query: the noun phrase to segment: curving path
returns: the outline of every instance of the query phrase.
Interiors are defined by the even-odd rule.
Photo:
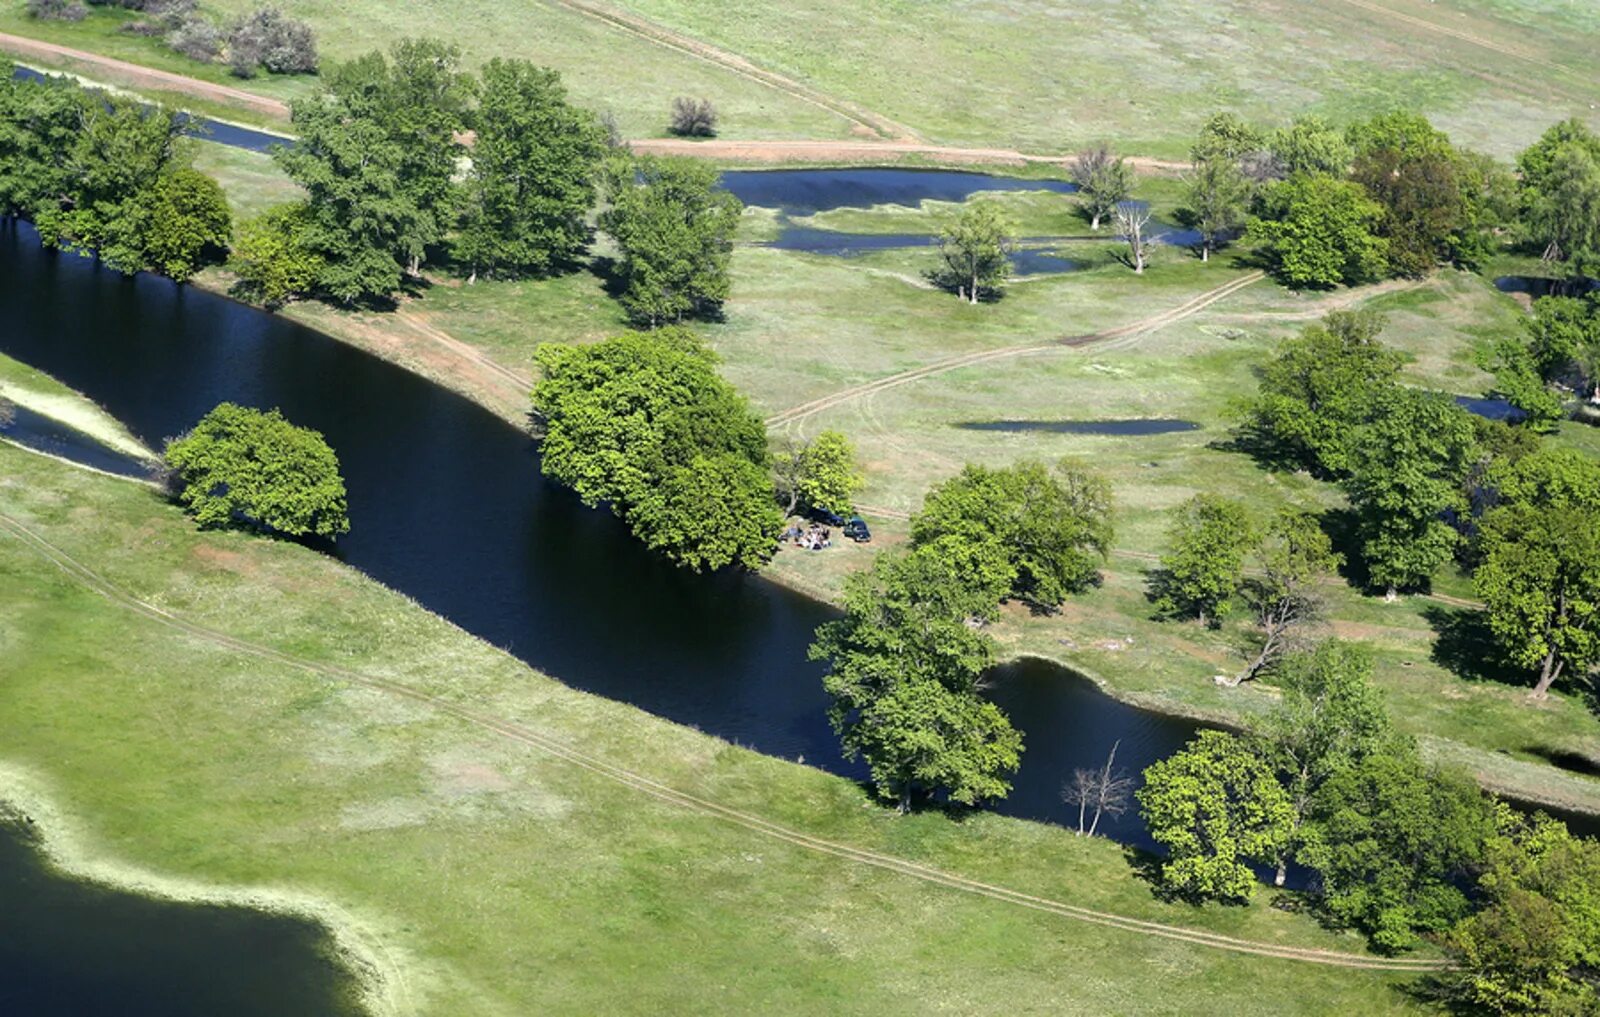
[[[995,901],[1140,935],[1178,941],[1218,950],[1321,965],[1416,974],[1448,968],[1448,961],[1419,958],[1389,958],[1259,942],[1085,908],[964,877],[899,857],[820,838],[673,788],[563,742],[503,719],[389,679],[305,659],[186,619],[149,603],[120,588],[13,517],[0,512],[0,530],[61,569],[71,579],[140,616],[193,639],[311,673],[325,679],[353,685],[417,703],[508,740],[548,753],[584,770],[663,802],[747,829],[756,834],[806,850]]]

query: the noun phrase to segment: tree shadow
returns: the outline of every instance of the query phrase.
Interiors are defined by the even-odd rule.
[[[1434,662],[1457,677],[1473,681],[1488,681],[1532,687],[1532,675],[1508,663],[1493,635],[1484,612],[1476,609],[1430,605],[1421,613],[1437,635],[1430,656]]]
[[[1322,513],[1318,523],[1329,539],[1334,551],[1343,557],[1337,573],[1356,589],[1366,591],[1371,589],[1370,571],[1361,553],[1361,542],[1359,532],[1359,517],[1354,510],[1347,508],[1331,508]]]

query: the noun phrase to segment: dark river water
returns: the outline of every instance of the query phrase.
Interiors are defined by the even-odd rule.
[[[347,1017],[361,1012],[348,972],[336,957],[326,930],[314,922],[241,907],[176,903],[124,892],[64,876],[46,865],[23,825],[0,818],[0,1014],[12,1017]]]

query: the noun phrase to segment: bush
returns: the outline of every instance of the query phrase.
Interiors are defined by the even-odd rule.
[[[26,7],[28,13],[31,17],[41,20],[80,21],[88,15],[88,9],[78,0],[28,0]]]
[[[213,62],[220,56],[223,46],[223,37],[220,29],[202,16],[192,15],[183,18],[167,37],[167,42],[170,48],[182,55],[201,62]]]
[[[243,521],[288,534],[331,537],[348,530],[345,489],[336,455],[319,432],[290,424],[277,410],[265,412],[224,402],[203,417],[190,433],[167,443],[165,460],[181,486],[177,498],[203,527],[224,526]]]
[[[229,63],[234,74],[246,78],[253,76],[258,67],[265,67],[269,72],[290,74],[315,72],[318,60],[313,31],[307,23],[289,17],[276,8],[271,6],[258,9],[233,24],[228,33]]]
[[[237,289],[240,295],[262,302],[271,309],[313,289],[323,260],[308,248],[303,238],[311,217],[304,203],[275,207],[241,225],[232,265],[239,279]]]
[[[713,137],[716,132],[717,114],[710,100],[679,97],[673,100],[669,125],[670,132],[679,136],[696,137]]]
[[[167,174],[160,180],[147,199],[151,214],[144,242],[146,264],[180,282],[187,281],[200,266],[209,252],[218,252],[226,248],[232,233],[231,213],[221,186],[209,176],[188,167]]]

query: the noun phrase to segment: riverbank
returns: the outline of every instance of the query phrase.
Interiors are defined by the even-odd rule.
[[[1094,999],[1116,997],[1141,1012],[1171,1012],[1171,1002],[1226,1013],[1411,1013],[1417,1006],[1388,975],[1251,957],[1008,905],[778,837],[769,824],[1073,905],[1290,948],[1360,951],[1360,940],[1272,908],[1192,908],[1156,902],[1113,843],[982,813],[956,823],[937,813],[900,818],[867,803],[851,782],[729,745],[550,680],[335,562],[295,545],[229,532],[201,533],[149,491],[0,447],[0,511],[47,545],[0,533],[0,568],[15,579],[0,590],[7,634],[0,733],[9,765],[35,773],[93,843],[123,865],[205,885],[269,886],[304,900],[335,900],[372,933],[371,950],[404,968],[413,1011],[431,1013],[632,1010],[924,1013],[930,1001],[965,1012],[1101,1012],[1082,994],[1063,1002],[1058,974],[1113,949],[1127,962],[1102,974]],[[749,827],[690,801],[763,819]],[[1181,990],[1149,970],[1186,972]],[[665,946],[695,940],[695,955]]]

